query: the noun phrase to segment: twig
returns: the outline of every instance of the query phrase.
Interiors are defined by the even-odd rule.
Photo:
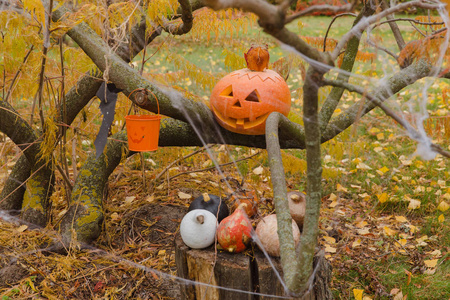
[[[69,194],[69,196],[71,192],[73,188],[73,187],[66,173],[62,168],[60,165],[56,164],[56,167],[62,176],[70,192]],[[69,199],[71,198],[68,198],[68,205],[69,203]]]
[[[200,152],[202,152],[211,147],[212,147],[212,145],[208,145],[195,151],[174,161],[171,163],[154,178],[153,183],[153,187],[155,184],[159,179],[165,173],[174,165],[179,162],[188,158]]]
[[[355,92],[365,96],[367,99],[382,109],[385,113],[393,119],[408,131],[410,135],[414,140],[419,141],[421,138],[421,134],[406,121],[399,116],[392,110],[382,103],[385,99],[380,100],[379,98],[371,94],[367,93],[363,88],[347,83],[337,81],[328,79],[323,79],[323,83],[326,85],[338,86],[346,89],[351,92]],[[450,158],[450,152],[445,151],[439,146],[431,142],[430,143],[430,147],[433,151],[442,155],[445,157]]]
[[[287,24],[291,22],[300,17],[311,14],[315,12],[336,12],[334,13],[345,11],[351,11],[353,8],[356,1],[353,1],[353,3],[349,3],[341,6],[327,5],[328,4],[318,5],[313,5],[306,8],[298,12],[287,17],[286,16],[285,24]]]
[[[39,78],[38,102],[39,106],[39,113],[41,121],[41,130],[44,130],[45,122],[44,118],[42,105],[43,99],[43,90],[44,90],[43,86],[45,74],[44,74],[48,49],[50,46],[50,24],[52,19],[51,17],[53,6],[53,0],[50,0],[48,10],[47,18],[44,31],[44,37],[42,59],[41,68]]]
[[[214,166],[206,168],[189,171],[183,172],[175,175],[169,178],[169,180],[170,180],[182,175],[193,173],[206,171],[217,168],[215,167],[217,166]],[[217,165],[218,168],[225,166],[237,163],[238,162],[249,159],[261,153],[261,151],[258,152],[254,154],[237,160],[230,162],[222,164]]]
[[[377,22],[381,19],[396,12],[403,11],[411,7],[419,7],[427,9],[438,9],[439,5],[428,4],[421,0],[413,0],[413,1],[402,3],[385,10],[384,10],[377,14],[370,17],[364,19],[364,21],[361,21],[343,36],[336,46],[331,55],[332,59],[335,60],[339,55],[341,51],[353,36],[357,36],[363,32],[368,26]]]
[[[357,15],[353,13],[341,13],[343,14],[336,15],[331,21],[327,29],[324,39],[323,48],[323,52],[327,51],[326,50],[326,42],[328,35],[333,23],[335,22],[337,18],[345,16],[352,16],[357,17]]]

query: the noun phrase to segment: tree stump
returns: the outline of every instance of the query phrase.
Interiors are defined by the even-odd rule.
[[[185,245],[178,233],[175,241],[177,273],[178,277],[205,284],[180,283],[181,299],[188,300],[202,299],[213,300],[233,300],[238,299],[259,300],[280,299],[273,296],[286,296],[285,290],[268,260],[259,249],[254,249],[253,255],[233,254],[221,251],[215,252],[214,246],[200,250],[192,249]],[[322,256],[322,259],[315,259],[315,275],[313,288],[302,297],[291,299],[311,300],[315,299],[320,300],[332,299],[332,295],[328,287],[331,280],[331,265]],[[271,257],[271,261],[281,278],[283,277],[279,258]]]

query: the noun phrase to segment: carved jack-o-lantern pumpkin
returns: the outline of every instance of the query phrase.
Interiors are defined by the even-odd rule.
[[[260,135],[265,133],[265,122],[270,113],[276,111],[288,116],[291,104],[291,98],[290,91],[285,81],[277,72],[266,69],[269,57],[267,50],[259,48],[251,48],[245,55],[248,68],[235,71],[225,76],[217,83],[212,92],[210,99],[210,106],[217,121],[221,126],[230,131],[242,134],[253,135]]]

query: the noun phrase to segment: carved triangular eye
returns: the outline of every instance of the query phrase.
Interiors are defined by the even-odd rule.
[[[232,98],[233,96],[232,85],[229,86],[223,90],[220,94],[221,96],[228,97]]]
[[[237,100],[235,104],[232,105],[235,107],[242,107],[242,106],[239,100],[238,101]]]
[[[260,102],[259,97],[259,96],[256,90],[253,91],[247,96],[245,100],[247,101],[256,102]]]

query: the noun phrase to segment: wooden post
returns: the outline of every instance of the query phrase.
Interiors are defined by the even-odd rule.
[[[178,234],[175,242],[176,254],[177,275],[182,278],[211,285],[207,286],[199,284],[180,284],[181,294],[181,299],[186,300],[206,299],[211,300],[234,300],[238,299],[259,300],[265,300],[280,299],[274,297],[258,295],[259,294],[278,296],[286,296],[284,288],[266,257],[256,248],[252,256],[241,254],[232,254],[221,251],[216,252],[213,246],[206,249],[198,250],[187,247]],[[309,300],[318,299],[333,299],[328,289],[328,285],[331,279],[331,268],[327,260],[321,260],[316,274],[324,278],[315,278],[314,288],[301,298],[290,298],[294,299]],[[279,259],[271,257],[271,261],[283,279]],[[240,292],[227,290],[227,288],[244,291]]]

